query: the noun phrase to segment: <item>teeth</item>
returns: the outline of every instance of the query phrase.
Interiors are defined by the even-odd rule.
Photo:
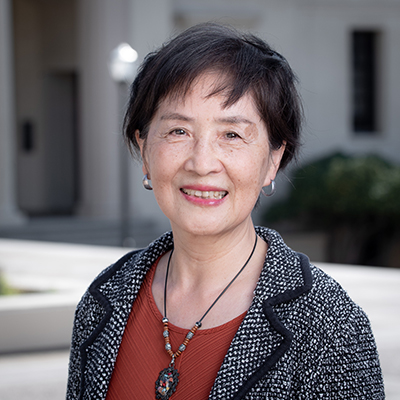
[[[228,193],[225,191],[203,191],[187,189],[182,189],[182,191],[186,194],[190,196],[192,196],[205,199],[221,199]]]

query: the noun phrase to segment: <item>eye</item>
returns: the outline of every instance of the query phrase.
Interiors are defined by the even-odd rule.
[[[186,134],[186,131],[183,129],[175,129],[173,130],[169,133],[177,136],[182,136]]]
[[[241,137],[236,133],[234,132],[228,132],[227,134],[226,132],[226,137],[229,139],[236,139]]]

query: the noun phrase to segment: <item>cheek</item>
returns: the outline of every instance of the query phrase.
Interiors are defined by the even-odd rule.
[[[261,188],[264,181],[271,167],[268,156],[266,156],[266,151],[262,148],[258,151],[253,153],[249,159],[246,167],[244,167],[249,184],[250,184],[258,190],[257,188]]]
[[[265,162],[260,159],[256,160],[254,158],[248,159],[245,163],[238,165],[234,173],[238,187],[240,190],[240,196],[246,199],[246,203],[249,202],[250,206],[253,207],[260,193],[264,181],[266,176],[267,166]]]
[[[175,151],[174,153],[168,146],[162,146],[155,144],[148,153],[147,159],[152,181],[158,183],[160,190],[164,188],[173,176],[179,167],[179,158]]]
[[[157,168],[158,161],[160,157],[158,155],[156,142],[155,144],[154,141],[149,138],[144,148],[143,157],[143,162],[147,167],[149,170],[149,172],[154,173]]]

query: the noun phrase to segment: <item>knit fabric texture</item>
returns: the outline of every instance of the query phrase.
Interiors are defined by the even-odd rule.
[[[268,250],[252,303],[229,348],[208,399],[348,399],[384,399],[383,382],[375,343],[368,319],[362,309],[352,301],[338,283],[310,263],[307,257],[287,247],[278,233],[270,229],[257,227],[257,234],[268,243]],[[160,255],[171,249],[173,242],[172,233],[167,233],[142,250],[130,253],[101,273],[93,282],[79,303],[76,311],[72,338],[67,393],[67,400],[78,399],[105,399],[124,330],[133,304],[147,272]]]

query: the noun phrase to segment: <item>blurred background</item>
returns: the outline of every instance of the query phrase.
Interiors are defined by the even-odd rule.
[[[383,316],[388,304],[400,305],[398,286],[400,259],[400,0],[55,0],[0,0],[0,238],[5,239],[0,247],[0,268],[8,280],[26,291],[74,289],[75,293],[68,306],[66,327],[62,334],[45,327],[51,337],[68,333],[64,341],[51,343],[50,348],[65,347],[68,340],[73,309],[80,295],[93,276],[115,258],[115,252],[88,261],[94,250],[87,247],[40,247],[10,239],[125,247],[142,247],[169,228],[169,223],[158,208],[152,193],[143,189],[141,166],[132,160],[124,147],[121,135],[121,123],[130,85],[136,69],[147,53],[155,49],[167,39],[199,21],[216,21],[256,33],[287,58],[299,78],[306,120],[301,154],[298,162],[277,178],[277,193],[272,199],[263,199],[254,213],[255,222],[278,229],[290,246],[309,255],[314,262],[380,266],[381,275],[357,272],[381,284],[382,292],[368,292],[369,297],[387,292],[392,295],[376,314]],[[30,351],[47,347],[41,344],[22,346],[6,343],[0,352]],[[41,284],[27,267],[27,260],[34,260],[43,267]],[[391,315],[393,337],[400,337],[400,323],[397,308]],[[395,345],[381,348],[388,361],[395,347],[400,352],[398,338]],[[393,382],[400,366],[388,363]],[[48,359],[32,359],[31,366],[47,365]],[[10,370],[9,360],[0,360],[0,371]],[[385,343],[388,327],[381,330],[380,343]],[[1,336],[14,337],[13,330],[5,332],[4,321]],[[64,372],[66,356],[58,364]],[[82,260],[97,265],[92,270]],[[16,371],[22,368],[14,359]],[[43,254],[54,256],[43,261]],[[65,256],[77,253],[73,260]]]
[[[168,222],[159,210],[151,193],[143,191],[141,166],[127,158],[120,134],[121,122],[132,73],[124,78],[111,73],[115,49],[122,43],[128,43],[139,55],[131,67],[135,69],[147,53],[157,48],[163,41],[195,23],[212,20],[257,33],[286,57],[299,77],[306,118],[302,152],[298,164],[278,179],[278,194],[270,201],[264,201],[254,216],[256,222],[274,226],[290,241],[309,233],[311,257],[316,260],[400,267],[399,201],[400,129],[399,113],[400,107],[400,1],[394,0],[295,0],[147,0],[0,0],[0,237],[112,245],[143,246],[170,227]],[[342,238],[353,237],[353,253],[345,248]],[[273,203],[286,203],[278,212],[265,210]],[[288,198],[297,192],[294,203],[304,205],[294,210]],[[364,226],[371,226],[371,235],[365,234]],[[329,250],[332,242],[337,243],[334,250]],[[372,164],[367,156],[375,156]]]

